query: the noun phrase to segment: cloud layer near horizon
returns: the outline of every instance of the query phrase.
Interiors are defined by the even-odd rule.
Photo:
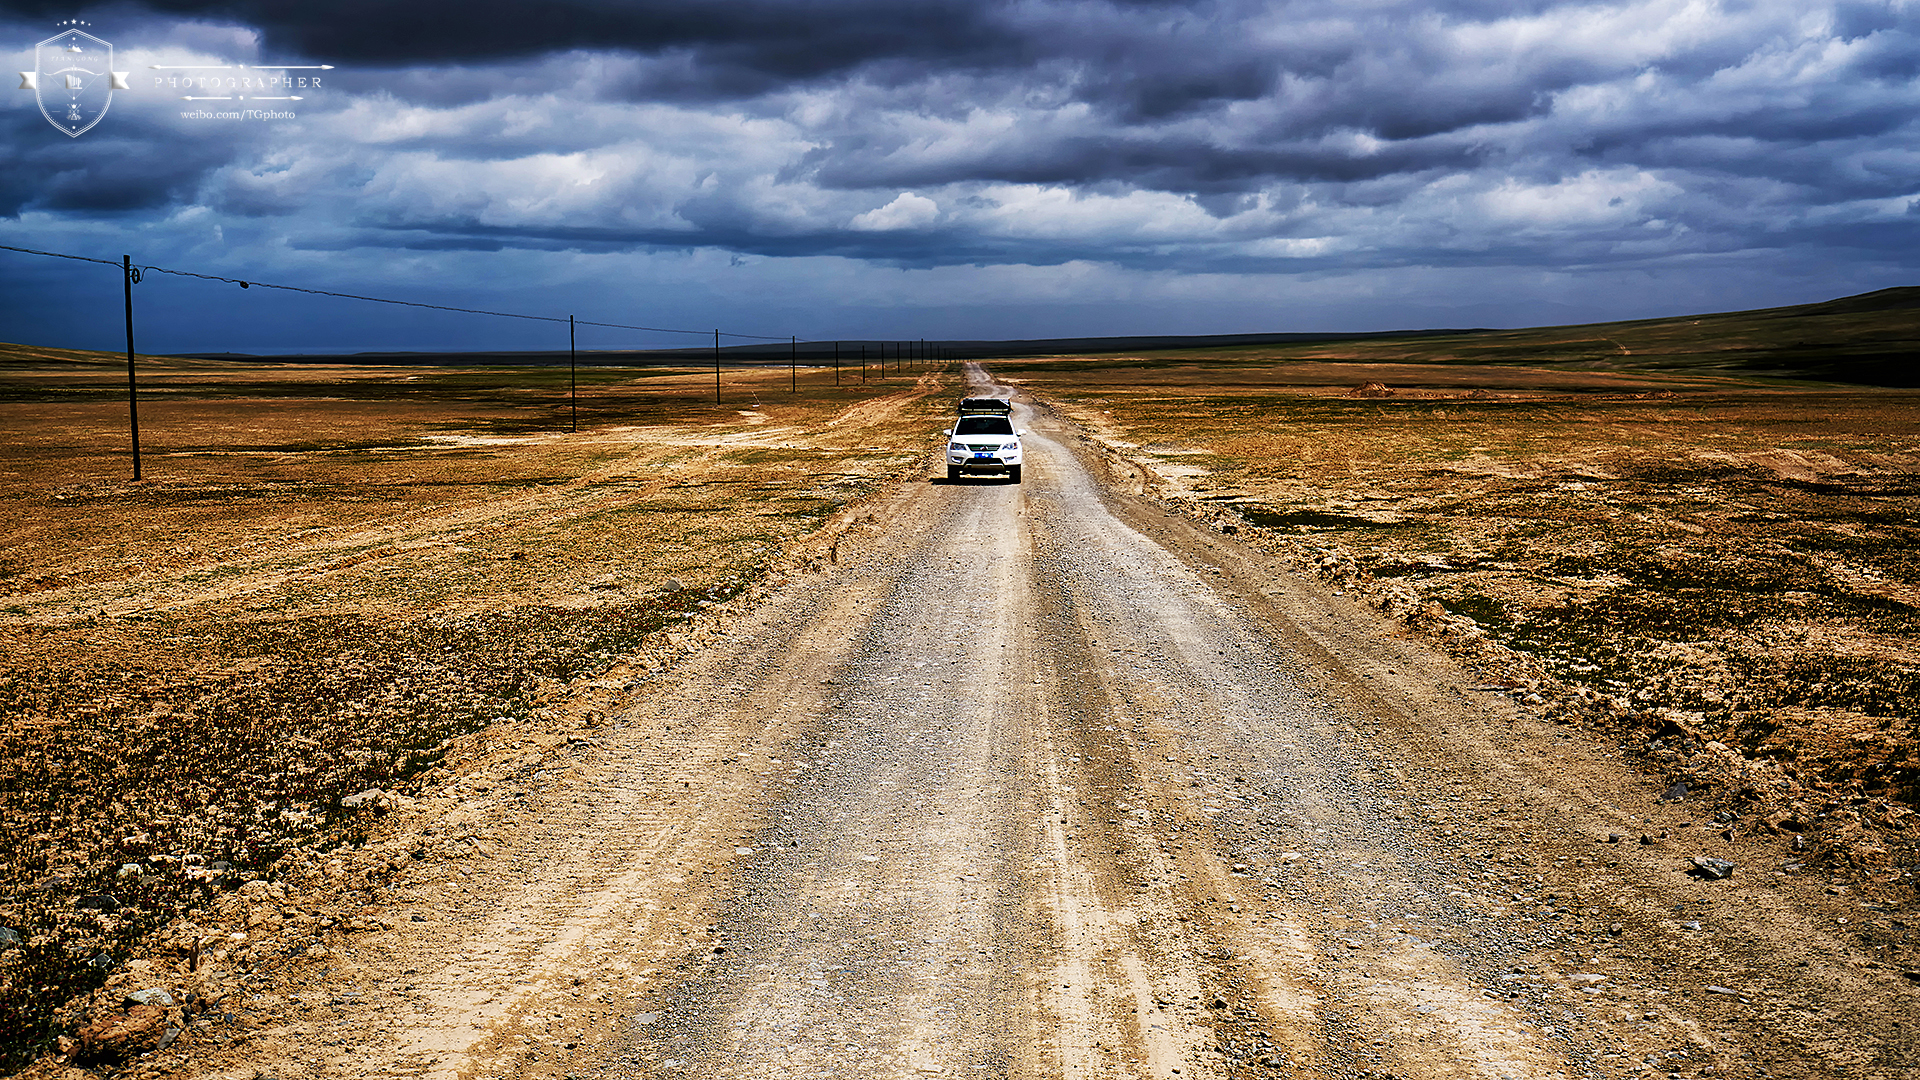
[[[1341,3],[768,0],[627,4],[578,0],[548,5],[344,2],[326,5],[142,3],[103,8],[89,18],[138,71],[154,63],[333,63],[326,86],[283,122],[183,120],[177,94],[136,83],[97,130],[70,140],[45,123],[24,92],[0,116],[11,167],[0,173],[0,236],[131,235],[164,245],[168,256],[379,276],[381,266],[433,266],[445,288],[497,291],[503,266],[537,287],[565,288],[569,256],[657,260],[709,252],[763,266],[769,287],[800,288],[823,272],[852,287],[887,268],[959,270],[984,315],[997,303],[993,282],[1021,281],[1010,301],[1030,299],[1039,267],[1085,287],[1055,295],[1064,304],[1136,306],[1144,292],[1177,305],[1182,281],[1204,281],[1209,304],[1256,303],[1277,286],[1346,279],[1360,301],[1346,320],[1378,318],[1378,297],[1445,271],[1475,274],[1495,295],[1536,282],[1535,307],[1575,296],[1597,316],[1638,314],[1662,276],[1705,267],[1776,303],[1797,279],[1810,298],[1910,279],[1920,215],[1920,8],[1905,0],[1873,2]],[[0,30],[30,48],[69,9],[27,3]],[[1462,306],[1473,287],[1430,288],[1408,299],[1436,310]],[[519,256],[476,264],[475,251]]]

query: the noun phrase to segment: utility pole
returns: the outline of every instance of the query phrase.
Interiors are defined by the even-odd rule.
[[[715,329],[714,334],[714,368],[715,396],[716,406],[721,403],[720,339],[720,329]]]
[[[139,280],[139,273],[131,266],[130,255],[123,255],[123,283],[125,307],[125,324],[128,383],[128,397],[133,467],[133,481],[142,480],[141,458],[137,412],[137,389],[135,377],[133,310],[130,287]]]
[[[572,415],[571,420],[571,431],[577,434],[577,363],[575,341],[575,317],[570,313],[569,318],[570,380],[570,398]]]

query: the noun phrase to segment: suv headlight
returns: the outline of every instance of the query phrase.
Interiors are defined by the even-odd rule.
[[[1018,451],[1020,448],[1020,443],[1016,441],[1008,443],[1001,448],[1003,452],[1014,451]]]
[[[967,449],[964,445],[957,442],[950,442],[949,449],[951,451],[963,452]]]

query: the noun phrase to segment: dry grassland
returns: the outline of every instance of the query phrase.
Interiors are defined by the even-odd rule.
[[[918,465],[949,401],[944,375],[907,373],[861,384],[858,373],[804,372],[796,394],[784,369],[729,370],[718,406],[711,371],[582,369],[580,433],[571,434],[565,369],[343,369],[152,360],[142,363],[145,481],[129,483],[124,370],[111,357],[19,351],[2,358],[7,388],[0,400],[0,771],[0,926],[20,938],[0,976],[0,1069],[33,1060],[56,1034],[59,1005],[98,984],[143,941],[215,891],[264,874],[294,845],[325,848],[357,839],[340,800],[374,790],[402,794],[436,774],[454,741],[500,720],[522,720],[586,687],[612,695],[693,616],[792,566],[784,550],[881,482]]]
[[[1055,402],[1135,463],[1185,510],[1362,593],[1382,609],[1478,658],[1490,680],[1556,720],[1612,730],[1694,799],[1709,799],[1724,825],[1779,835],[1793,869],[1844,865],[1910,885],[1920,788],[1915,706],[1920,700],[1920,396],[1910,391],[1840,389],[1699,376],[1254,358],[1063,360],[996,365],[996,372]]]

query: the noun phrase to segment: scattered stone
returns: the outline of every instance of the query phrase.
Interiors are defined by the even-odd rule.
[[[1606,980],[1608,976],[1603,974],[1593,973],[1578,973],[1568,977],[1568,983],[1575,986],[1591,986]]]
[[[1614,833],[1609,835],[1606,842],[1610,844],[1618,844],[1622,842],[1624,838],[1621,834]]]
[[[1670,785],[1662,795],[1661,802],[1676,802],[1684,800],[1687,796],[1689,789],[1687,782],[1683,780],[1679,780]]]
[[[23,942],[22,936],[17,932],[7,927],[0,927],[0,953],[21,946]]]
[[[117,872],[117,877],[121,879],[140,876],[143,872],[143,867],[137,863],[129,862],[121,865]]]
[[[95,894],[81,897],[75,901],[75,907],[84,910],[107,912],[117,911],[121,905],[115,898],[107,894]]]
[[[1707,880],[1725,880],[1730,878],[1736,868],[1734,863],[1721,858],[1696,856],[1689,859],[1694,868],[1688,872],[1692,875]]]
[[[343,797],[340,802],[342,808],[348,810],[359,810],[365,808],[384,808],[390,800],[384,789],[371,788],[353,795]]]
[[[1718,995],[1726,996],[1739,997],[1741,993],[1736,990],[1716,985],[1710,985],[1704,988],[1706,992]]]
[[[141,1005],[151,1005],[169,1008],[177,1004],[171,993],[164,988],[154,987],[130,993],[123,999],[123,1007],[128,1008]]]
[[[137,1054],[159,1049],[165,1046],[178,1031],[168,1024],[168,1010],[159,1005],[137,1005],[123,1013],[103,1017],[81,1029],[75,1036],[75,1060],[80,1063],[115,1063]]]

